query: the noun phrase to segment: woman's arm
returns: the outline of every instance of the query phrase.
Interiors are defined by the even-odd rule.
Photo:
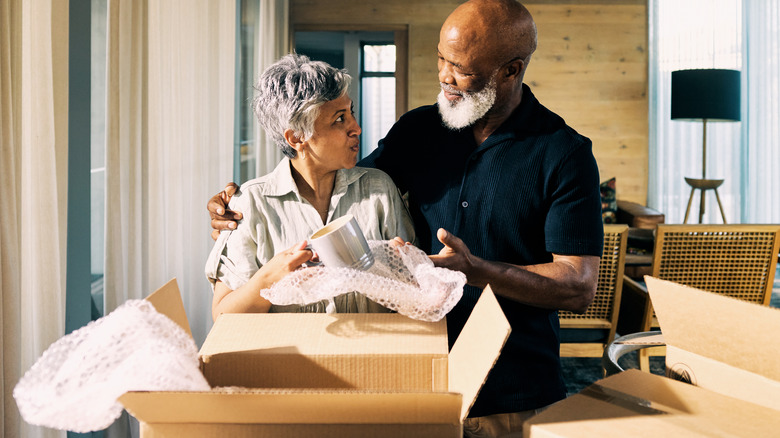
[[[229,289],[225,283],[218,280],[215,284],[212,306],[212,316],[215,321],[221,313],[262,313],[267,312],[272,304],[260,296],[260,291],[268,288],[288,274],[300,268],[305,262],[310,260],[313,255],[312,251],[306,248],[306,240],[284,251],[277,254],[257,271],[248,282],[234,290]]]

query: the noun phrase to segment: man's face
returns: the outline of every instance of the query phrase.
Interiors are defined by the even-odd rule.
[[[446,126],[453,130],[459,130],[472,125],[478,120],[482,118],[492,108],[495,103],[496,97],[496,84],[495,77],[480,90],[475,92],[461,91],[446,83],[441,83],[441,91],[438,96],[438,104],[439,112]]]
[[[478,50],[479,44],[474,44],[472,35],[463,34],[458,27],[445,25],[440,34],[438,49],[438,76],[441,88],[438,98],[439,111],[447,127],[457,130],[470,126],[485,116],[496,103],[497,93],[497,69],[492,61],[493,55],[485,50]]]

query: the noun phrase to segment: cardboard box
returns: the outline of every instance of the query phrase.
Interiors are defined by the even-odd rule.
[[[777,411],[763,406],[743,401],[661,376],[632,369],[598,381],[581,392],[559,402],[524,423],[524,438],[576,437],[621,438],[696,437],[742,437],[751,438],[777,436],[780,429],[780,416]]]
[[[436,323],[417,321],[395,314],[319,314],[277,313],[264,315],[248,314],[225,314],[219,317],[200,350],[201,370],[212,387],[239,385],[252,388],[319,388],[418,391],[447,391],[448,347],[446,326],[443,320]]]
[[[645,280],[661,329],[666,347],[666,361],[667,375],[722,394],[780,410],[780,319],[780,310],[693,288],[647,276]]]
[[[754,438],[780,435],[780,338],[780,310],[766,307],[647,276],[645,280],[661,329],[666,349],[667,378],[636,370],[629,370],[599,381],[529,420],[524,426],[526,436],[534,437],[715,436],[741,436]],[[650,345],[657,341],[658,335],[648,335],[646,342],[640,338],[633,341]]]
[[[210,392],[128,392],[120,398],[127,411],[140,420],[142,437],[264,437],[399,437],[462,437],[462,423],[509,335],[510,327],[489,287],[484,291],[471,316],[449,354],[445,322],[430,323],[412,320],[399,314],[227,314],[219,317],[200,350],[201,368],[213,388]],[[172,280],[148,298],[159,311],[168,315],[189,332],[189,328],[176,281]]]

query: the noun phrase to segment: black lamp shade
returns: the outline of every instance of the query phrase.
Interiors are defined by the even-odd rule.
[[[740,72],[736,70],[716,69],[691,69],[691,70],[672,71],[671,114],[671,119],[682,120],[735,121],[740,121]]]

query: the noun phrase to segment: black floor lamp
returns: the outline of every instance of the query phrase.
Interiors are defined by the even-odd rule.
[[[692,187],[683,223],[687,223],[695,190],[701,190],[699,217],[699,223],[702,223],[705,207],[705,195],[707,190],[713,190],[724,222],[726,223],[725,214],[717,190],[724,180],[720,179],[706,179],[706,143],[707,121],[740,121],[740,90],[741,84],[739,71],[722,69],[693,69],[672,71],[671,116],[672,120],[703,121],[702,160],[702,175],[701,179],[685,177],[686,182]]]

